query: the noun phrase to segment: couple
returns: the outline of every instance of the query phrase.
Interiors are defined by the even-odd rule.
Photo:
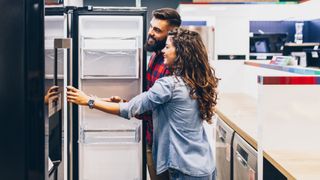
[[[109,113],[121,116],[128,119],[152,109],[154,130],[153,135],[153,149],[152,156],[155,163],[155,168],[158,175],[165,179],[202,179],[207,180],[214,179],[214,174],[215,166],[208,140],[202,124],[204,120],[210,122],[213,115],[212,109],[216,104],[217,94],[216,89],[218,80],[215,76],[214,71],[210,66],[205,48],[198,33],[179,28],[176,28],[169,32],[166,42],[165,48],[162,50],[164,58],[164,65],[170,69],[173,73],[156,81],[152,87],[147,91],[135,97],[128,102],[122,102],[118,103],[108,102],[98,99],[94,100],[83,92],[72,87],[68,87],[67,98],[69,102],[75,103],[81,105],[89,105],[96,109]]]

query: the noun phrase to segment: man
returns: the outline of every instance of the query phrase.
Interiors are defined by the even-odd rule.
[[[163,63],[163,54],[161,51],[165,46],[168,33],[172,29],[181,25],[181,18],[177,11],[173,9],[169,8],[164,8],[158,9],[152,12],[153,17],[150,23],[147,40],[144,46],[147,51],[152,53],[151,57],[149,61],[146,75],[147,83],[146,91],[154,84],[156,80],[171,73]],[[147,128],[145,136],[146,136],[147,146],[147,163],[150,176],[151,180],[166,179],[166,175],[162,174],[157,176],[153,163],[152,154],[152,139],[153,131],[152,116],[152,112],[149,112],[142,115],[141,119],[145,120]]]

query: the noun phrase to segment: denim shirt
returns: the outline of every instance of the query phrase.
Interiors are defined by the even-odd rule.
[[[135,97],[127,103],[120,103],[120,116],[129,119],[148,110],[152,110],[153,114],[153,124],[154,128],[153,137],[153,159],[155,163],[157,174],[159,174],[171,168],[178,170],[185,174],[192,176],[207,176],[214,172],[215,166],[211,149],[203,125],[203,121],[200,117],[200,113],[196,99],[191,99],[189,94],[190,90],[182,80],[180,77],[169,76],[158,79],[149,91],[143,93]]]

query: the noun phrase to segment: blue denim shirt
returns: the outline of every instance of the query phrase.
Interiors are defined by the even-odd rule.
[[[135,97],[127,103],[120,103],[120,116],[129,119],[148,110],[153,110],[153,116],[154,133],[153,140],[153,159],[155,163],[157,174],[160,174],[170,168],[176,169],[190,176],[207,176],[214,172],[215,166],[211,150],[203,125],[203,120],[200,118],[198,104],[195,99],[191,99],[189,94],[190,90],[185,84],[180,77],[169,76],[158,79],[149,91],[143,93]]]

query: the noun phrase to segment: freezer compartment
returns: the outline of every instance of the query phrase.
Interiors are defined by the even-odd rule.
[[[232,158],[232,139],[234,135],[234,130],[229,126],[222,120],[219,118],[217,118],[216,135],[216,158],[217,166],[216,164],[217,172],[217,180],[231,180],[232,164],[231,166]]]
[[[239,180],[256,179],[258,178],[257,165],[257,151],[242,138],[241,138],[236,132],[234,136],[233,147],[233,170],[234,180]]]
[[[124,128],[111,127],[108,129],[88,129],[82,128],[81,127],[80,132],[81,140],[80,138],[81,143],[86,144],[122,144],[139,143],[141,139],[141,125],[139,124],[135,124],[135,126]]]

